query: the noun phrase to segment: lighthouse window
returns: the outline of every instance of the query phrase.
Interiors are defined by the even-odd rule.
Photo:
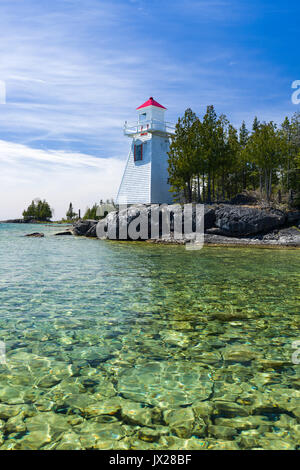
[[[143,144],[135,144],[134,149],[134,160],[137,161],[142,160],[143,156]]]
[[[140,114],[139,118],[140,122],[143,121],[147,120],[146,119],[146,113],[141,113],[143,114]]]

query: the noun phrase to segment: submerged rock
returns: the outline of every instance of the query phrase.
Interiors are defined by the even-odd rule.
[[[173,410],[168,410],[164,412],[164,420],[174,434],[181,438],[187,438],[191,436],[193,427],[194,426],[195,418],[192,408],[181,408]]]
[[[35,232],[34,233],[26,234],[25,237],[29,237],[40,238],[44,237],[44,234],[43,233]]]
[[[157,442],[160,438],[162,436],[169,434],[170,430],[169,428],[162,426],[157,426],[153,428],[143,427],[138,431],[138,435],[139,439],[140,439],[147,442]]]
[[[114,423],[110,424],[99,423],[89,420],[83,423],[78,431],[80,438],[85,435],[91,438],[95,438],[95,441],[102,440],[119,440],[125,437],[125,431],[119,422]]]
[[[231,427],[216,425],[209,425],[208,428],[208,435],[214,436],[214,437],[222,439],[231,439],[235,436],[236,436],[238,431],[235,428]]]
[[[230,418],[238,416],[248,416],[250,412],[246,407],[238,405],[237,403],[218,400],[219,401],[214,401],[215,412],[213,412],[217,415],[220,415],[225,417]]]
[[[48,431],[47,427],[46,428],[45,426],[43,430],[35,431],[31,432],[23,437],[24,438],[19,439],[16,442],[16,448],[20,450],[36,450],[41,448],[52,441],[52,438]]]
[[[192,404],[193,402],[207,399],[211,394],[213,383],[207,371],[197,364],[192,364],[187,368],[186,363],[152,362],[146,364],[137,364],[135,368],[131,368],[123,372],[118,379],[118,392],[124,397],[133,401],[142,402],[165,409],[178,407],[182,405]],[[180,387],[177,386],[180,382]]]
[[[258,440],[258,442],[259,446],[263,449],[280,451],[281,450],[294,450],[296,449],[296,445],[289,440],[288,439],[284,439],[276,438],[275,435],[272,439],[264,437]]]
[[[24,421],[24,413],[21,412],[21,413],[15,416],[16,417],[9,418],[7,422],[5,424],[5,431],[10,434],[10,433],[14,433],[25,432],[26,430],[26,425]]]
[[[209,443],[207,449],[210,450],[239,450],[238,444],[234,441],[222,440],[217,440],[219,441],[211,442]]]
[[[152,421],[152,414],[150,409],[144,407],[139,403],[133,402],[128,400],[124,400],[122,406],[122,410],[121,412],[123,420],[126,422],[143,426],[147,426],[151,425]]]
[[[247,347],[240,345],[236,346],[229,347],[222,351],[225,361],[230,363],[239,362],[243,363],[244,362],[248,362],[258,357],[258,353]]]
[[[213,414],[214,407],[212,403],[207,401],[202,401],[204,402],[198,401],[200,402],[195,402],[192,407],[195,417],[199,420],[203,420],[206,424],[210,423],[211,418]]]
[[[70,431],[70,432],[65,433],[62,438],[59,442],[57,446],[56,445],[55,450],[80,450],[84,449],[77,434],[75,433]]]
[[[214,423],[218,426],[223,427],[229,427],[233,428],[238,431],[246,431],[250,430],[255,429],[262,425],[269,424],[265,417],[258,416],[254,416],[240,417],[236,416],[231,418],[216,418]]]
[[[8,420],[8,419],[17,415],[21,412],[23,408],[22,405],[9,405],[5,403],[0,403],[0,419]]]

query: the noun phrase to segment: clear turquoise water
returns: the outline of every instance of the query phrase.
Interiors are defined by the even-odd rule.
[[[0,449],[17,448],[177,449],[220,448],[246,449],[297,448],[300,444],[300,366],[292,363],[292,341],[299,340],[300,250],[285,250],[222,248],[208,247],[198,252],[191,252],[177,246],[160,246],[144,243],[111,242],[72,237],[53,237],[61,228],[32,225],[0,224],[0,340],[6,343],[7,363],[0,365]],[[45,232],[45,239],[27,238],[22,235],[36,231]]]

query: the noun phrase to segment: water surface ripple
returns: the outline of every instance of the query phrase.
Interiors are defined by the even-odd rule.
[[[111,242],[71,237],[53,237],[59,228],[33,225],[0,224],[0,340],[6,344],[6,364],[0,364],[0,449],[296,449],[300,447],[300,366],[292,362],[292,343],[299,339],[300,250],[245,249],[208,247],[193,253],[177,246],[160,246],[144,243]],[[24,233],[43,230],[45,238],[25,238]]]

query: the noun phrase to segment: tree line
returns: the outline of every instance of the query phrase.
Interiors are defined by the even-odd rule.
[[[25,220],[48,221],[52,218],[54,212],[50,207],[49,203],[45,200],[42,201],[38,199],[34,199],[31,203],[23,212],[23,217]],[[99,208],[103,205],[104,215],[105,213],[106,206],[111,206],[115,207],[113,199],[107,199],[105,203],[102,199],[99,204],[95,203],[92,207],[87,207],[83,217],[83,219],[89,219],[98,220],[104,217],[99,214]],[[74,210],[72,202],[70,202],[68,209],[66,213],[66,218],[62,219],[62,221],[67,222],[72,222],[78,220],[80,217],[80,210],[77,214]]]
[[[50,206],[46,200],[41,201],[43,200],[35,199],[37,200],[33,200],[26,210],[23,211],[23,218],[26,220],[49,221],[52,218],[53,212]]]
[[[283,195],[289,194],[295,206],[300,204],[300,113],[294,114],[290,120],[287,116],[283,123],[279,126],[273,122],[260,122],[256,116],[250,132],[247,128],[244,121],[238,130],[230,123],[226,116],[222,114],[218,116],[213,106],[208,106],[205,114],[201,120],[190,108],[185,111],[184,116],[179,118],[175,128],[175,133],[171,140],[168,158],[169,183],[175,200],[179,201],[208,203],[229,200],[239,193],[249,190],[255,191],[259,190],[260,196],[269,202],[275,193],[280,203]]]

